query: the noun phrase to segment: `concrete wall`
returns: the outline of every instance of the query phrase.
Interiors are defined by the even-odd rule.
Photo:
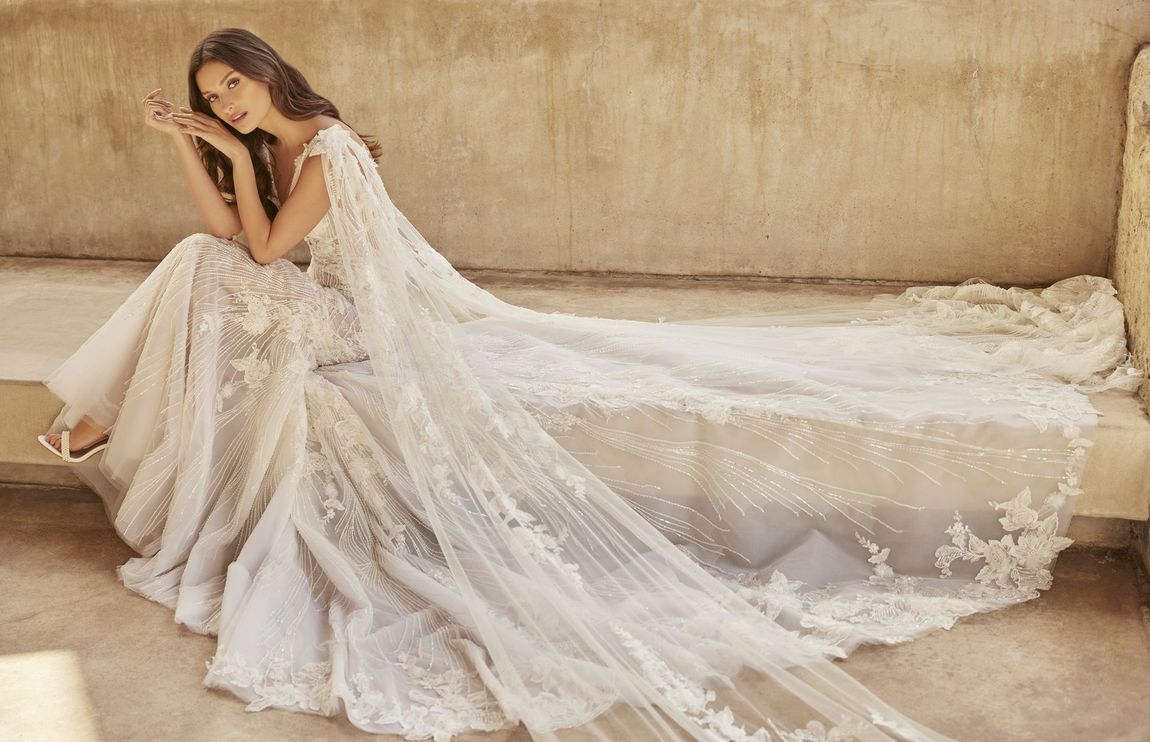
[[[7,177],[0,182],[0,254],[160,258],[180,237],[200,228],[166,137],[143,126],[138,100],[154,86],[182,99],[187,54],[204,32],[226,25],[247,26],[278,48],[362,132],[380,135],[385,151],[381,169],[393,198],[433,244],[459,267],[948,281],[976,276],[1030,285],[1084,272],[1104,274],[1114,242],[1127,71],[1150,26],[1146,3],[1103,0],[792,0],[554,0],[258,1],[237,3],[8,0],[0,9],[1,150]]]
[[[1150,371],[1150,47],[1139,53],[1131,71],[1127,114],[1128,118],[1123,167],[1123,182],[1117,241],[1112,268],[1112,274],[1125,308],[1130,346],[1141,368]],[[1141,395],[1144,402],[1150,407],[1150,379],[1142,385]]]

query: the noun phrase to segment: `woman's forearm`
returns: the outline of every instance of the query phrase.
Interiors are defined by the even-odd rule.
[[[230,238],[240,232],[242,227],[236,208],[225,201],[214,180],[207,172],[195,147],[193,137],[183,133],[174,136],[185,178],[191,190],[197,209],[209,232],[218,237]]]
[[[232,172],[238,207],[238,213],[251,255],[258,263],[271,231],[271,222],[260,200],[254,167],[248,150],[245,148],[232,158]]]

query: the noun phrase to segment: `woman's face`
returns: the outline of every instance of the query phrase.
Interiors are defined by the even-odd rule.
[[[204,63],[194,76],[202,96],[216,116],[240,133],[249,133],[259,126],[273,106],[267,85],[235,71],[227,64],[214,60]]]

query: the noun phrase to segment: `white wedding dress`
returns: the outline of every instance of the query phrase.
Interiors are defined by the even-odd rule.
[[[910,290],[857,307],[687,322],[639,322],[536,312],[502,302],[458,274],[395,208],[367,151],[339,125],[320,131],[299,158],[320,156],[332,207],[307,238],[313,258],[306,274],[285,259],[259,266],[238,242],[197,233],[179,243],[103,326],[45,382],[65,403],[51,431],[72,427],[84,414],[112,430],[109,446],[75,470],[102,498],[117,533],[141,555],[118,568],[125,586],[174,610],[178,623],[219,637],[204,683],[233,692],[255,709],[271,707],[346,717],[359,728],[424,740],[523,723],[538,740],[576,726],[578,739],[834,740],[945,739],[886,706],[832,662],[863,642],[899,643],[968,615],[1031,599],[1050,584],[1097,416],[1084,392],[1138,381],[1126,357],[1121,308],[1107,279],[1080,275],[1040,292],[971,284]]]

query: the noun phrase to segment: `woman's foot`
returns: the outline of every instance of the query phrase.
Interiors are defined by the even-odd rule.
[[[106,436],[106,431],[85,416],[75,427],[71,429],[69,442],[71,451],[80,451],[98,442]],[[60,433],[47,433],[44,437],[50,445],[58,451],[60,450]]]

